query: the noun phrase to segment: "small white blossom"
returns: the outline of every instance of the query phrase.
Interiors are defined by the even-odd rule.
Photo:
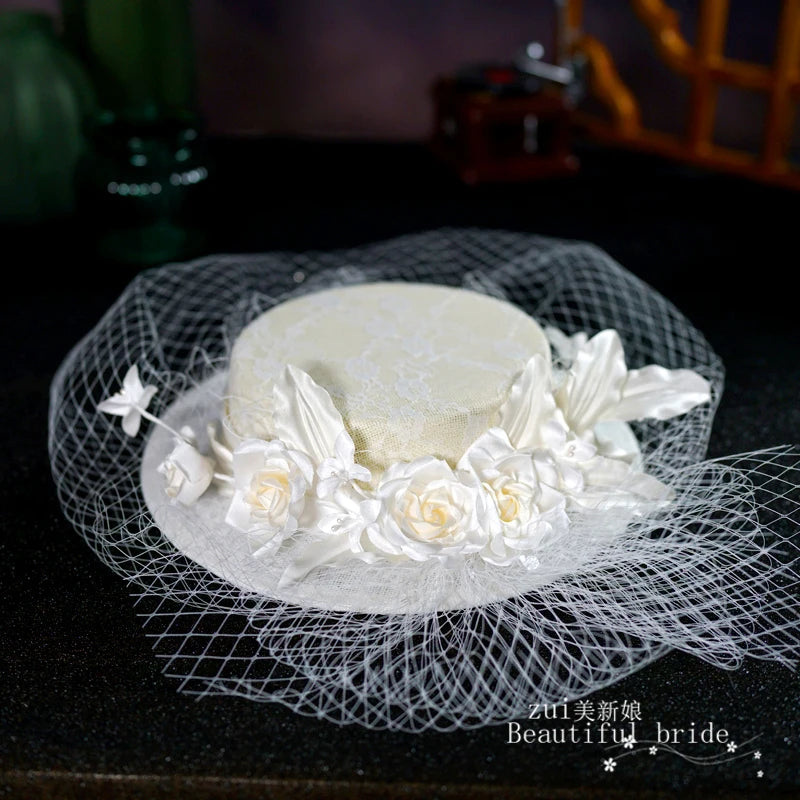
[[[130,437],[135,437],[138,433],[142,417],[153,397],[157,391],[157,387],[150,385],[146,387],[142,385],[138,372],[138,367],[134,363],[124,377],[122,389],[111,397],[99,403],[97,407],[100,412],[123,417],[122,424],[123,431]]]
[[[377,500],[370,498],[353,484],[342,483],[325,499],[310,498],[316,520],[316,529],[326,535],[308,544],[300,555],[292,560],[281,577],[279,587],[285,587],[303,579],[311,571],[319,566],[332,564],[344,558],[357,558],[368,563],[378,560],[382,557],[369,548],[364,533],[367,526],[374,522],[380,510],[380,504]]]
[[[380,502],[366,495],[351,484],[343,483],[324,499],[320,499],[316,501],[317,519],[317,528],[328,536],[347,537],[351,553],[364,553],[367,549],[361,537],[367,526],[375,522],[380,511]]]
[[[617,762],[612,758],[608,758],[603,761],[604,770],[607,772],[613,772],[616,766],[617,766]]]
[[[316,493],[319,498],[325,498],[331,495],[343,484],[349,484],[354,481],[367,482],[371,481],[371,473],[367,468],[355,463],[354,459],[355,449],[353,441],[349,434],[343,429],[337,437],[335,443],[335,455],[324,459],[317,468],[316,473],[318,478]]]

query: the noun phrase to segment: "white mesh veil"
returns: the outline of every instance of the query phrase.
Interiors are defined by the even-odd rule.
[[[704,462],[712,421],[723,385],[723,366],[703,338],[668,302],[592,245],[496,231],[441,230],[340,252],[211,257],[142,273],[60,367],[52,386],[49,439],[52,468],[64,513],[104,563],[128,581],[166,674],[180,678],[183,691],[198,694],[226,693],[274,702],[336,722],[413,731],[474,727],[520,717],[531,703],[554,703],[583,696],[638,669],[673,647],[723,667],[735,667],[746,655],[792,663],[800,643],[797,591],[798,457],[786,448]],[[259,314],[292,296],[325,287],[386,280],[418,281],[471,288],[515,303],[540,322],[570,333],[617,329],[631,368],[653,363],[672,369],[689,367],[711,381],[712,401],[678,418],[634,424],[648,472],[674,489],[675,499],[666,510],[617,523],[618,535],[599,540],[592,532],[609,524],[608,515],[579,520],[570,539],[545,546],[536,580],[521,572],[428,567],[421,579],[435,598],[443,585],[476,602],[402,613],[382,610],[327,610],[314,600],[343,580],[330,570],[296,597],[270,595],[216,574],[182,552],[158,528],[143,496],[140,478],[147,437],[129,438],[95,407],[118,388],[128,365],[137,364],[144,382],[160,387],[150,411],[162,417],[181,404],[196,415],[219,403],[220,383],[235,336]],[[356,579],[362,587],[384,583],[387,565],[359,564]]]

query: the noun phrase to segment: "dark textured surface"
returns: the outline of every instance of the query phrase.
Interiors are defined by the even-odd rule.
[[[652,738],[657,722],[672,728],[704,727],[709,720],[763,753],[710,768],[664,753],[624,757],[612,774],[601,767],[609,753],[599,744],[507,744],[506,726],[446,734],[405,735],[344,728],[296,715],[280,707],[227,698],[194,699],[177,693],[178,683],[162,676],[123,582],[101,565],[62,518],[49,473],[46,446],[47,393],[52,374],[75,341],[88,332],[135,271],[130,266],[101,270],[83,233],[59,228],[6,233],[4,267],[19,276],[19,285],[2,297],[0,337],[6,351],[0,367],[0,552],[5,600],[0,625],[3,679],[0,685],[0,795],[27,797],[261,797],[549,797],[796,796],[800,789],[800,678],[782,666],[749,661],[737,671],[722,671],[676,652],[592,697],[596,711],[602,701],[637,701],[641,708],[638,738]],[[637,157],[589,151],[578,178],[519,187],[463,189],[416,147],[278,142],[216,142],[219,168],[209,251],[323,248],[352,245],[444,225],[499,227],[593,241],[668,297],[702,330],[727,366],[727,389],[713,430],[712,456],[798,442],[800,427],[800,323],[796,310],[798,195]],[[690,755],[710,755],[711,747],[683,747]]]

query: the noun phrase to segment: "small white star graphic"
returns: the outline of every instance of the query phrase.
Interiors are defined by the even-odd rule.
[[[762,756],[761,752],[757,750],[753,753],[754,760],[760,760]]]
[[[727,745],[727,751],[731,753],[733,753],[737,750],[738,746],[735,742],[729,742]]]
[[[756,772],[758,778],[762,778],[764,773],[763,772],[762,770],[758,770],[757,773]]]
[[[604,770],[608,772],[613,772],[616,766],[616,762],[612,757],[603,761]]]
[[[649,753],[652,755],[656,755],[658,748],[655,746],[651,746],[649,749]]]
[[[627,738],[624,743],[624,748],[627,749],[632,749],[634,746],[636,742],[634,736],[630,736],[632,737]]]

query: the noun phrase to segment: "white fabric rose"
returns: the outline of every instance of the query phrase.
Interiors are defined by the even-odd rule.
[[[165,491],[169,497],[185,505],[190,505],[196,502],[208,488],[213,480],[215,467],[213,460],[203,455],[186,439],[176,439],[175,447],[162,463],[158,466],[157,471],[165,476],[166,484]]]
[[[392,465],[384,474],[375,494],[380,504],[376,522],[368,526],[365,533],[371,545],[381,553],[391,556],[405,556],[416,561],[434,559],[449,562],[465,555],[479,552],[487,544],[492,516],[491,502],[474,476],[467,473],[457,476],[446,462],[426,455],[412,462]]]
[[[306,495],[313,481],[315,470],[310,459],[301,452],[288,449],[280,440],[268,441],[249,439],[241,443],[234,451],[232,460],[234,492],[226,518],[227,523],[244,532],[258,535],[256,541],[260,546],[256,554],[262,554],[275,548],[288,536],[299,528],[306,503]]]
[[[473,443],[459,462],[459,469],[474,475],[493,502],[496,519],[491,528],[491,538],[480,556],[489,563],[504,566],[524,556],[523,562],[527,568],[535,568],[539,562],[530,556],[549,535],[565,533],[569,528],[565,495],[555,487],[562,481],[554,460],[545,460],[544,455],[514,449],[505,430],[493,427]],[[540,479],[538,468],[542,468],[549,485]]]

